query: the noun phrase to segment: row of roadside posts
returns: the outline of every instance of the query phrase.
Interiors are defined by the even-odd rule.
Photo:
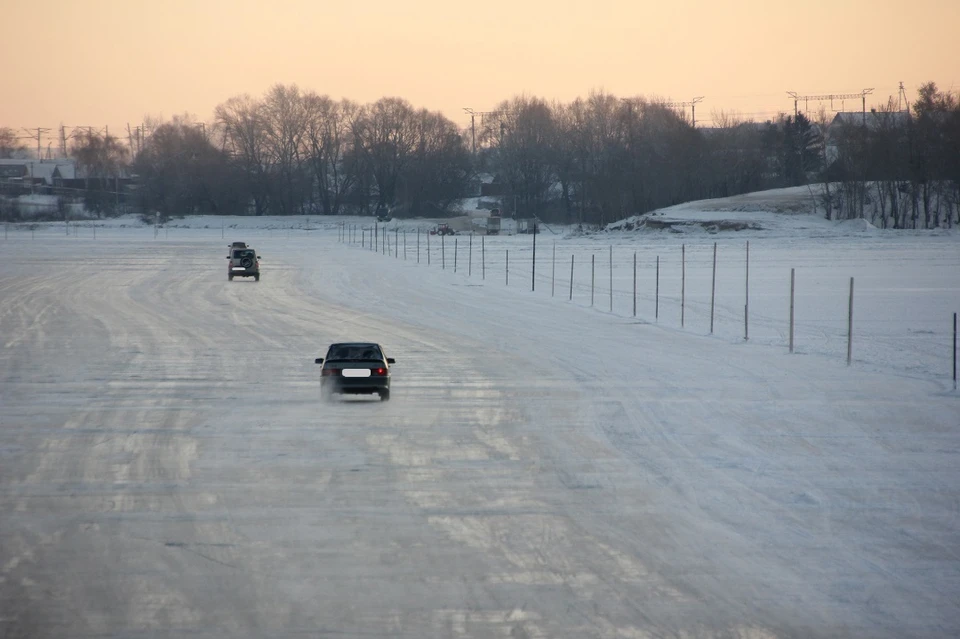
[[[374,225],[370,228],[342,223],[339,227],[339,241],[356,245],[358,239],[361,247],[401,259],[408,260],[407,230],[395,227],[392,232],[394,237],[392,247],[386,226]],[[795,307],[796,271],[791,267],[790,282],[788,347],[790,354],[795,352]],[[846,365],[852,364],[853,343],[854,279],[852,276],[849,282]],[[744,340],[749,340],[749,300],[750,244],[747,240],[745,247],[745,275]],[[680,320],[681,327],[685,327],[686,301],[686,247],[684,243],[681,247],[681,275]],[[713,243],[710,314],[710,335],[714,332],[717,260],[717,242]],[[953,313],[952,372],[953,389],[957,390],[957,344],[958,338],[957,313]],[[654,318],[659,321],[660,299],[660,256],[656,255],[655,267]],[[633,252],[632,316],[637,317],[637,253]],[[596,254],[591,256],[590,307],[595,306],[596,272]],[[609,311],[613,313],[613,245],[609,249]],[[532,236],[531,291],[536,291],[536,232]],[[556,294],[556,244],[554,241],[551,262],[551,298]],[[481,277],[486,280],[486,257],[485,236],[480,235]],[[467,276],[472,276],[474,234],[468,236]],[[575,255],[571,254],[568,300],[573,301],[575,265]],[[441,268],[446,269],[447,265],[445,235],[440,235]],[[509,249],[505,249],[504,283],[509,286],[510,266]],[[421,263],[421,230],[417,229],[415,248],[417,264]],[[427,265],[432,265],[431,236],[428,232],[425,239]],[[454,236],[453,272],[458,272],[458,238]],[[9,225],[4,223],[4,241],[9,239]],[[159,235],[159,225],[154,226],[154,238]],[[65,223],[66,233],[70,234],[70,225]],[[31,236],[35,238],[35,231],[31,225]],[[91,230],[96,240],[96,226]]]
[[[81,225],[75,224],[72,225],[68,222],[64,222],[65,235],[70,236],[72,227],[74,237],[80,239],[80,231]],[[97,226],[87,226],[84,228],[89,228],[92,234],[92,238],[96,240],[97,234]],[[9,239],[9,224],[4,224],[4,239],[5,241]],[[30,224],[31,239],[36,239],[36,228],[34,224]],[[19,224],[14,224],[15,229],[22,228]]]
[[[374,225],[370,228],[356,225],[340,224],[340,242],[356,244],[358,231],[360,247],[398,258],[407,259],[407,230],[394,227],[392,248],[386,226]],[[790,286],[788,347],[790,354],[795,352],[795,310],[796,270],[791,267]],[[850,277],[849,283],[846,362],[851,366],[853,351],[854,278]],[[745,279],[744,340],[749,340],[749,292],[750,244],[747,240],[745,247]],[[681,327],[685,327],[686,295],[686,247],[684,243],[681,247],[681,278],[680,319]],[[717,243],[713,242],[710,317],[710,334],[714,333],[717,262]],[[953,314],[952,370],[953,388],[957,390],[957,313]],[[660,298],[660,256],[656,255],[655,267],[654,319],[659,320]],[[632,316],[637,317],[637,253],[633,252],[633,265]],[[613,245],[609,246],[609,312],[613,312]],[[531,291],[536,291],[536,232],[532,236],[531,279]],[[590,305],[595,306],[596,276],[596,255],[592,254],[591,261]],[[551,262],[551,298],[556,295],[556,245],[554,241]],[[486,280],[486,259],[485,236],[480,235],[481,277]],[[575,255],[571,254],[568,300],[573,301]],[[510,272],[510,250],[505,248],[504,275],[505,285],[509,286]],[[468,236],[468,276],[472,276],[473,233]],[[445,235],[440,235],[441,268],[447,267]],[[417,228],[416,243],[416,262],[421,263],[421,230]],[[458,238],[454,237],[453,271],[458,272]],[[431,265],[430,234],[426,233],[426,264]]]
[[[375,225],[371,228],[343,223],[339,227],[339,241],[356,245],[358,238],[361,247],[401,259],[408,260],[407,230],[395,227],[392,232],[394,237],[392,247],[386,226]],[[788,349],[791,354],[795,349],[795,309],[796,271],[791,267],[790,282]],[[854,280],[851,276],[849,283],[846,360],[848,366],[852,364],[853,343]],[[749,340],[749,298],[750,244],[747,240],[745,247],[745,277],[744,340]],[[685,327],[686,301],[686,247],[684,243],[681,247],[681,275],[680,320],[681,327]],[[714,333],[717,260],[717,242],[713,244],[712,263],[710,315],[710,334]],[[953,389],[957,390],[958,378],[957,365],[958,326],[957,313],[953,313],[952,324],[952,373]],[[654,318],[659,321],[660,299],[660,256],[656,255],[655,267]],[[637,253],[633,252],[633,265],[632,316],[637,317]],[[591,254],[590,307],[595,306],[596,276],[596,254]],[[609,311],[613,313],[613,245],[609,249]],[[536,233],[532,234],[531,291],[536,291]],[[551,298],[556,294],[556,241],[552,248],[551,271]],[[485,236],[480,235],[481,277],[486,280],[486,257]],[[472,276],[474,234],[468,236],[467,276]],[[575,266],[575,255],[571,253],[568,300],[573,301]],[[440,235],[441,268],[447,268],[445,235]],[[505,249],[504,275],[505,285],[509,285],[510,265],[509,249]],[[421,263],[421,230],[417,229],[415,248],[417,264]],[[459,238],[454,237],[453,271],[458,272]],[[432,258],[430,233],[426,235],[426,264],[431,265]],[[9,240],[9,225],[4,223],[4,240]],[[159,234],[159,224],[154,226],[154,238]],[[97,239],[95,225],[92,229],[93,238]],[[70,234],[70,225],[65,223],[66,233]],[[31,225],[31,236],[35,238],[35,230]]]

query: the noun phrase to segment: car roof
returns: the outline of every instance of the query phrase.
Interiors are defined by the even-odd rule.
[[[366,342],[347,342],[343,343],[335,343],[331,344],[329,348],[340,347],[375,347],[379,348],[381,346],[376,343]]]

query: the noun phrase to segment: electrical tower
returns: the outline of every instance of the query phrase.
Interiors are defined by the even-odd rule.
[[[462,108],[466,113],[470,115],[471,119],[472,152],[475,156],[476,152],[475,116],[481,116],[481,127],[483,124],[484,118],[487,116],[498,115],[502,113],[502,111],[476,111],[471,108]]]
[[[815,95],[799,96],[796,92],[788,91],[786,93],[793,98],[795,107],[795,118],[798,113],[798,105],[799,101],[804,101],[805,105],[805,112],[808,112],[808,103],[810,100],[819,101],[829,100],[831,104],[831,111],[833,108],[833,100],[855,99],[859,97],[862,101],[863,117],[864,125],[866,121],[865,117],[866,109],[865,102],[867,96],[873,92],[873,88],[864,89],[859,93],[833,94]]]
[[[695,108],[696,104],[700,102],[704,99],[704,96],[694,97],[691,101],[679,102],[671,102],[663,103],[662,106],[669,107],[679,107],[684,108],[684,114],[685,112],[685,106],[691,106],[692,123],[692,127],[696,129]]]
[[[62,157],[66,158],[68,154],[67,147],[67,141],[75,137],[78,129],[87,131],[88,136],[92,136],[94,127],[86,126],[69,126],[60,124],[60,142]],[[66,131],[67,127],[68,128],[72,129],[68,135]]]
[[[904,111],[909,112],[910,103],[907,97],[903,82],[901,81],[899,82],[898,105],[898,111]]]
[[[130,150],[131,156],[135,158],[137,156],[142,152],[143,140],[143,127],[142,125],[131,128],[129,123],[127,123],[128,145]]]
[[[37,143],[37,159],[41,161],[43,160],[42,151],[42,135],[50,131],[52,129],[37,127],[35,136],[33,133],[34,129],[22,129],[29,134],[29,139],[36,139]]]

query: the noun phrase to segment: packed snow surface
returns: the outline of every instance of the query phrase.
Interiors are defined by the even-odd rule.
[[[133,222],[7,228],[0,254],[0,636],[148,636],[611,637],[943,637],[960,635],[960,400],[951,378],[952,314],[960,309],[960,248],[956,234],[878,232],[830,223],[701,234],[545,231],[535,236],[427,236],[428,221],[391,222],[370,247],[370,219],[190,218],[156,230]],[[315,358],[340,340],[376,340],[395,359],[392,401],[320,402]],[[262,281],[226,281],[226,244],[246,240],[261,254]],[[794,353],[789,352],[790,269],[795,281]],[[854,278],[852,361],[847,365],[850,278]],[[751,211],[770,228],[779,216]]]

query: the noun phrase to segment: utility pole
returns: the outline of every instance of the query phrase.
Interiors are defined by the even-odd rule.
[[[471,116],[471,129],[472,149],[472,153],[476,155],[476,143],[475,120],[476,115],[481,117],[481,127],[486,116],[499,115],[502,111],[485,111],[487,112],[476,111],[471,108],[465,108],[462,109]]]
[[[37,143],[37,159],[42,162],[43,157],[42,154],[42,135],[50,131],[52,129],[38,127],[36,130],[36,135],[33,135],[33,129],[22,129],[30,134],[30,139],[36,139]]]
[[[471,119],[471,128],[472,148],[472,152],[475,156],[476,152],[476,147],[475,124],[475,113],[473,109],[469,108],[462,109],[469,114]]]
[[[699,97],[694,98],[691,102],[692,127],[692,128],[696,129],[696,125],[695,110],[696,104],[704,99],[704,95]]]
[[[705,97],[700,96],[692,99],[693,100],[682,102],[667,102],[662,105],[666,107],[682,107],[691,106],[692,122],[692,127],[696,129],[695,108],[696,104],[702,101]]]
[[[907,98],[906,93],[903,82],[901,81],[899,82],[898,105],[898,111],[905,111],[909,112],[909,101]],[[904,106],[901,109],[901,103]]]

